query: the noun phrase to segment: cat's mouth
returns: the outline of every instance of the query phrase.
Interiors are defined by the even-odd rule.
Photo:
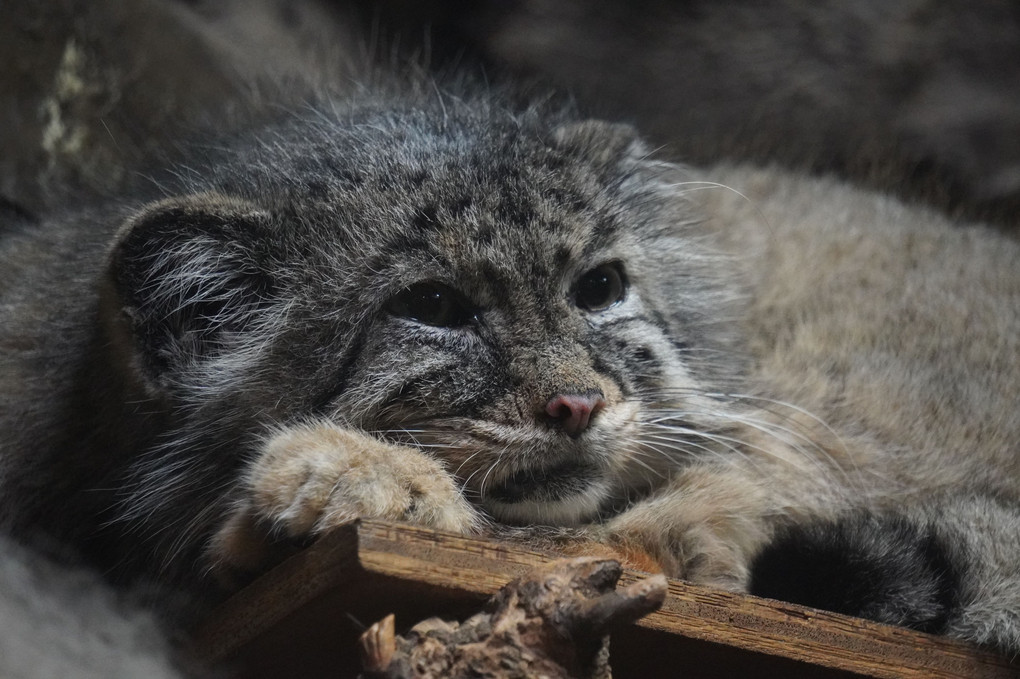
[[[548,523],[562,525],[576,523],[584,520],[595,511],[605,494],[603,472],[597,465],[579,461],[566,461],[550,467],[526,469],[515,472],[487,489],[484,494],[484,504],[498,520],[510,523]]]
[[[543,501],[558,500],[584,491],[598,474],[594,465],[570,461],[544,469],[525,469],[512,474],[486,494],[494,500],[504,503],[513,503],[527,501]]]

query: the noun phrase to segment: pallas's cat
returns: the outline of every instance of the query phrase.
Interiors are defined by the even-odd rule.
[[[515,107],[497,96],[465,94],[312,105],[192,157],[150,195],[69,208],[35,223],[11,213],[0,240],[0,390],[0,479],[5,525],[20,535],[43,532],[70,543],[112,572],[167,579],[200,590],[267,568],[281,543],[305,540],[358,516],[402,520],[448,530],[599,544],[651,557],[667,574],[734,589],[755,591],[1020,651],[1020,416],[1020,246],[981,227],[953,226],[937,214],[826,181],[746,168],[688,169],[657,160],[627,126],[577,119],[550,106]]]

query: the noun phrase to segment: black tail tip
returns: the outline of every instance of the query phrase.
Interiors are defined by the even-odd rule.
[[[786,528],[760,553],[752,564],[750,590],[753,594],[932,633],[943,632],[957,605],[960,578],[949,546],[928,526],[921,526],[903,517],[858,512],[832,521],[820,521]]]

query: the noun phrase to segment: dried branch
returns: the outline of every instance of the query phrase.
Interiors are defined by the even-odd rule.
[[[583,557],[552,562],[524,577],[510,582],[491,600],[484,611],[461,623],[430,618],[414,626],[405,637],[395,636],[393,615],[373,625],[360,639],[364,670],[363,679],[502,678],[545,676],[551,679],[611,679],[608,657],[608,634],[617,626],[628,624],[661,606],[666,594],[666,579],[656,575],[618,591],[614,590],[623,570],[617,561]]]

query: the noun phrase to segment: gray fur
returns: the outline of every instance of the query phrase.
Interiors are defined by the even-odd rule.
[[[62,532],[91,534],[97,518],[165,527],[149,537],[166,541],[159,554],[200,547],[210,528],[194,518],[219,516],[244,459],[270,429],[325,415],[348,426],[405,439],[398,430],[425,427],[432,438],[459,437],[474,426],[465,415],[499,427],[531,425],[534,410],[559,390],[593,383],[596,364],[627,393],[654,392],[665,370],[690,371],[718,391],[732,378],[733,368],[697,358],[667,368],[634,358],[635,347],[614,338],[632,336],[655,354],[680,357],[680,340],[725,355],[733,334],[712,317],[730,297],[710,273],[715,260],[692,240],[672,258],[687,268],[685,276],[662,278],[656,253],[675,248],[686,202],[663,187],[674,170],[649,160],[627,127],[559,122],[561,116],[528,109],[515,114],[485,99],[462,103],[452,98],[423,109],[380,108],[336,113],[315,111],[261,133],[258,143],[242,142],[207,170],[191,168],[176,191],[186,197],[152,205],[129,219],[105,277],[106,241],[124,218],[121,210],[87,225],[82,215],[52,222],[8,244],[9,270],[54,267],[73,248],[82,280],[60,304],[62,281],[46,286],[25,271],[5,294],[20,311],[4,332],[13,378],[39,387],[41,394],[23,394],[7,410],[40,418],[39,427],[25,426],[5,443],[6,497],[15,524],[40,520],[58,501],[79,506],[84,525],[60,523]],[[444,281],[490,313],[475,330],[437,331],[384,313],[386,300],[420,279]],[[591,316],[569,306],[570,288],[582,272],[608,260],[624,260],[634,289],[646,289],[647,301],[632,293],[619,308]],[[578,443],[536,430],[490,479],[485,455],[463,467],[477,488],[525,468],[546,467],[579,454]],[[56,373],[86,372],[87,378],[57,391],[26,375],[42,362]],[[55,480],[46,497],[38,488],[40,475],[71,450],[78,473]],[[584,453],[609,466],[616,443],[611,432],[600,432]],[[605,497],[626,495],[638,469],[619,470],[620,478],[599,491]],[[93,488],[109,476],[116,493],[104,499]],[[86,364],[64,342],[94,347]],[[110,404],[91,421],[82,403]],[[97,234],[93,247],[71,236],[84,229]],[[652,320],[646,316],[665,300],[678,300]],[[56,418],[82,423],[80,431],[56,425]],[[125,425],[107,429],[99,423],[111,418]],[[596,500],[580,518],[595,516]],[[614,321],[613,335],[599,328]]]
[[[182,676],[174,662],[164,634],[153,617],[116,594],[92,572],[60,566],[5,538],[0,538],[3,557],[0,561],[0,674],[6,678],[69,677],[89,679],[150,677],[160,679]]]
[[[550,534],[640,548],[674,576],[745,590],[754,559],[781,531],[849,516],[895,516],[937,536],[960,579],[952,612],[937,630],[1013,652],[1020,650],[1020,464],[1018,457],[1020,246],[978,225],[954,225],[939,214],[830,181],[744,167],[683,168],[657,159],[628,126],[577,119],[568,107],[526,103],[471,81],[440,83],[410,77],[268,110],[267,121],[191,151],[159,185],[49,213],[38,224],[5,210],[0,238],[0,432],[0,497],[4,527],[20,536],[44,533],[70,544],[116,577],[155,579],[208,598],[220,583],[269,567],[282,538],[307,540],[357,514],[400,519],[463,531],[513,532],[533,541]],[[444,285],[458,307],[455,322],[429,323],[401,310],[401,296],[421,282]],[[545,409],[561,394],[598,394],[605,402],[586,430],[570,435]],[[592,310],[581,303],[581,281],[604,264],[621,269],[628,286],[619,302]],[[888,545],[891,539],[866,534],[859,543]]]

